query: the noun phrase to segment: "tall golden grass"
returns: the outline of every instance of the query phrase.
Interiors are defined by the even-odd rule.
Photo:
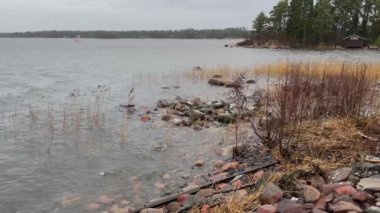
[[[271,77],[282,76],[289,72],[291,67],[295,65],[300,66],[300,71],[306,74],[311,73],[321,75],[325,73],[333,73],[338,74],[342,72],[357,72],[358,70],[365,69],[373,80],[380,80],[380,63],[363,63],[355,62],[357,63],[330,61],[308,62],[282,62],[284,61],[276,63],[243,68],[234,68],[227,65],[201,69],[194,69],[185,71],[184,76],[194,80],[207,80],[216,76],[221,76],[225,79],[233,79],[233,77],[240,73],[244,73],[247,78],[251,78],[259,76],[269,76]]]

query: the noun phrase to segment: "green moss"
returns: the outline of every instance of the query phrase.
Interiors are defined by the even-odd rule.
[[[379,47],[380,47],[380,35],[375,42],[375,45]]]

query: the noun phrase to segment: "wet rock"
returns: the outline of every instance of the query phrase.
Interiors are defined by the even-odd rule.
[[[274,205],[272,205],[266,204],[261,206],[257,209],[257,213],[276,213],[277,211],[277,207]]]
[[[113,202],[113,199],[112,199],[106,195],[102,195],[97,199],[97,203],[98,202],[102,204],[109,204]]]
[[[175,126],[180,126],[182,122],[182,119],[176,118],[174,119],[172,120],[174,121],[172,121]]]
[[[170,121],[172,119],[172,115],[167,115],[169,114],[162,116],[162,120],[165,121]]]
[[[341,201],[335,204],[331,204],[330,207],[329,207],[332,212],[347,212],[351,211],[358,212],[363,212],[361,208],[355,204],[351,202],[343,201]]]
[[[343,186],[348,186],[346,185],[352,186],[352,183],[350,182],[343,182],[339,183],[325,184],[321,186],[321,192],[325,194],[328,194],[332,192],[337,188]]]
[[[331,202],[334,198],[334,196],[331,192],[331,194],[326,195],[322,197],[316,202],[315,207],[315,208],[323,210],[326,210],[327,206],[327,203]]]
[[[331,173],[328,177],[327,179],[329,183],[337,183],[342,181],[346,181],[347,180],[349,176],[352,171],[352,168],[342,168],[337,170],[336,170]]]
[[[273,204],[277,202],[283,198],[284,192],[276,185],[272,183],[267,183],[264,187],[263,191],[259,198],[261,204]]]
[[[224,113],[219,114],[217,118],[218,122],[225,124],[228,124],[232,122],[232,117],[230,113],[226,112]]]
[[[190,113],[190,119],[194,121],[199,119],[203,119],[205,116],[201,111],[197,110],[192,110]]]
[[[357,185],[357,189],[364,190],[368,192],[375,193],[380,192],[380,178],[375,178],[369,177],[371,178],[365,178],[361,179]]]
[[[62,204],[63,207],[66,208],[72,207],[78,204],[81,199],[80,195],[79,194],[69,193],[71,194],[66,194],[63,199]]]
[[[162,209],[147,208],[149,209],[144,209],[139,213],[165,213],[164,210],[165,209],[160,208]]]
[[[122,208],[115,204],[116,205],[111,206],[109,210],[110,212],[111,213],[132,213],[133,211],[134,210],[129,207],[126,207]]]
[[[88,203],[90,204],[86,204],[85,207],[86,210],[94,211],[99,209],[101,206],[100,204],[96,203]]]
[[[217,168],[222,168],[225,163],[225,162],[221,160],[217,160],[216,162],[215,160],[214,167]]]
[[[166,188],[166,185],[162,183],[158,182],[157,181],[154,185],[156,188],[162,190]]]
[[[195,162],[195,166],[200,167],[202,167],[204,165],[205,161],[203,160],[198,160]]]
[[[221,169],[222,172],[226,172],[232,170],[238,169],[240,164],[237,162],[232,162],[230,163],[226,163]]]
[[[197,131],[201,131],[203,128],[199,125],[195,125],[194,124],[193,129]]]
[[[257,82],[255,80],[251,79],[249,80],[247,80],[246,83],[249,84],[255,84]]]
[[[201,198],[205,198],[210,196],[216,193],[217,192],[213,189],[203,189],[196,193],[197,196]]]
[[[318,190],[311,186],[307,185],[303,185],[302,188],[303,195],[305,202],[313,202],[317,201],[320,197],[321,193]]]
[[[339,187],[334,190],[337,195],[352,195],[357,192],[356,189],[351,186],[343,186]]]
[[[142,115],[140,119],[140,120],[144,122],[149,122],[147,121],[151,120],[151,117],[148,115]]]
[[[226,83],[224,81],[217,79],[211,78],[208,82],[210,85],[215,86],[225,86]]]
[[[292,212],[296,212],[295,209],[301,206],[294,201],[287,199],[283,199],[279,202],[277,211],[280,213],[284,213],[287,212],[291,213]]]
[[[172,202],[167,205],[167,209],[168,213],[174,213],[179,212],[177,211],[181,208],[181,204],[178,202]]]
[[[159,100],[156,105],[158,109],[159,108],[166,108],[170,106],[169,102],[165,100]]]

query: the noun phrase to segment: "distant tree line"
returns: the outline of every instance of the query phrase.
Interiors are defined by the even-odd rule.
[[[23,38],[75,38],[79,36],[82,38],[99,38],[110,39],[133,38],[167,38],[190,39],[213,39],[236,38],[249,38],[251,32],[245,28],[227,28],[225,29],[206,29],[198,30],[194,29],[174,30],[170,30],[130,31],[48,31],[28,32],[0,33],[0,37]]]
[[[279,44],[288,44],[294,46],[308,46],[320,44],[335,45],[340,43],[344,37],[354,34],[367,38],[372,43],[380,43],[380,0],[286,0],[280,0],[273,8],[267,16],[264,12],[260,13],[253,22],[253,29],[252,36],[254,40],[260,43],[264,43],[271,42]]]

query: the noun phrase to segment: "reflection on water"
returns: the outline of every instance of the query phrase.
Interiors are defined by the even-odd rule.
[[[380,57],[380,52],[362,51],[312,51],[266,50],[235,48],[223,48],[224,44],[234,42],[223,40],[98,40],[84,39],[79,42],[62,39],[0,39],[0,190],[0,203],[15,212],[51,212],[55,210],[59,212],[81,212],[87,203],[95,201],[104,194],[115,200],[128,200],[134,205],[177,190],[191,182],[196,181],[197,174],[202,174],[211,170],[212,160],[224,158],[220,154],[220,148],[231,143],[225,129],[208,129],[198,132],[186,128],[182,129],[173,127],[160,121],[161,115],[154,112],[155,104],[159,98],[174,99],[177,95],[186,98],[201,96],[204,100],[220,99],[226,91],[222,88],[209,87],[205,82],[194,81],[184,78],[183,72],[195,66],[212,66],[225,65],[242,67],[268,63],[280,60],[376,60]],[[134,87],[136,110],[132,115],[118,105],[127,103],[128,93]],[[191,169],[197,159],[205,159],[207,165],[203,168]],[[152,121],[142,122],[139,117],[151,110]],[[170,89],[160,89],[166,85]]]

